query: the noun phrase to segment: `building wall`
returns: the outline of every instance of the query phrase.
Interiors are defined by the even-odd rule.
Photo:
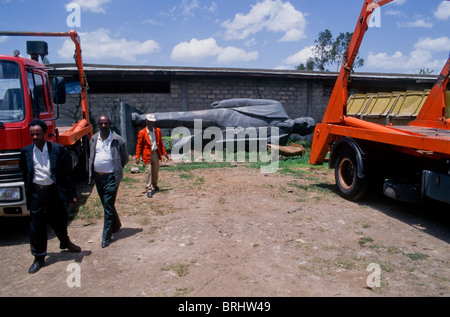
[[[105,113],[111,117],[114,126],[120,127],[119,119],[120,103],[124,102],[144,113],[202,110],[209,109],[213,102],[234,98],[273,99],[281,102],[289,116],[293,119],[307,116],[313,118],[320,123],[329,99],[329,90],[324,81],[303,79],[275,78],[250,78],[214,77],[188,77],[172,79],[170,93],[120,94],[89,94],[88,98],[91,119],[95,120],[100,114]],[[66,104],[60,106],[60,114],[59,125],[67,126],[77,122],[81,115],[79,95],[68,95]]]

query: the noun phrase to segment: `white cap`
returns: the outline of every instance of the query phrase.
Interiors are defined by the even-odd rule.
[[[152,114],[147,114],[146,116],[146,120],[148,121],[155,122],[156,120],[155,116]]]

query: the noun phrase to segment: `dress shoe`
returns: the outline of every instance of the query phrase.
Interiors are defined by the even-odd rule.
[[[108,247],[109,246],[111,242],[109,241],[102,241],[101,247],[104,248]]]
[[[29,268],[28,272],[29,274],[33,274],[39,271],[45,264],[45,262],[43,258],[35,258],[34,262],[32,264]]]
[[[66,242],[60,242],[60,249],[67,249],[71,252],[81,252],[81,248],[78,246],[74,244],[73,244],[68,238]]]
[[[153,187],[155,191],[159,191],[161,189],[159,187],[155,185],[154,187],[153,185]]]

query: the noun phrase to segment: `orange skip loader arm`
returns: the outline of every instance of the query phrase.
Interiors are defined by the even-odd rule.
[[[343,123],[345,118],[348,95],[348,85],[349,77],[352,71],[353,65],[355,60],[363,38],[368,28],[370,18],[374,10],[394,0],[383,0],[379,1],[371,0],[366,0],[363,6],[350,43],[347,52],[346,59],[343,64],[337,79],[324,116],[321,124],[317,124],[314,134],[313,143],[310,155],[310,164],[316,164],[323,162],[328,151],[328,146],[334,137],[326,125],[328,123],[333,123],[338,124]]]

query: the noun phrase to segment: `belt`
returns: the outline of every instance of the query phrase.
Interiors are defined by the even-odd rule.
[[[94,172],[94,173],[102,176],[106,175],[110,175],[114,173],[108,173],[98,172]]]
[[[41,185],[34,183],[33,184],[34,188],[37,190],[47,190],[51,188],[53,185],[54,187],[54,184],[48,185]]]

